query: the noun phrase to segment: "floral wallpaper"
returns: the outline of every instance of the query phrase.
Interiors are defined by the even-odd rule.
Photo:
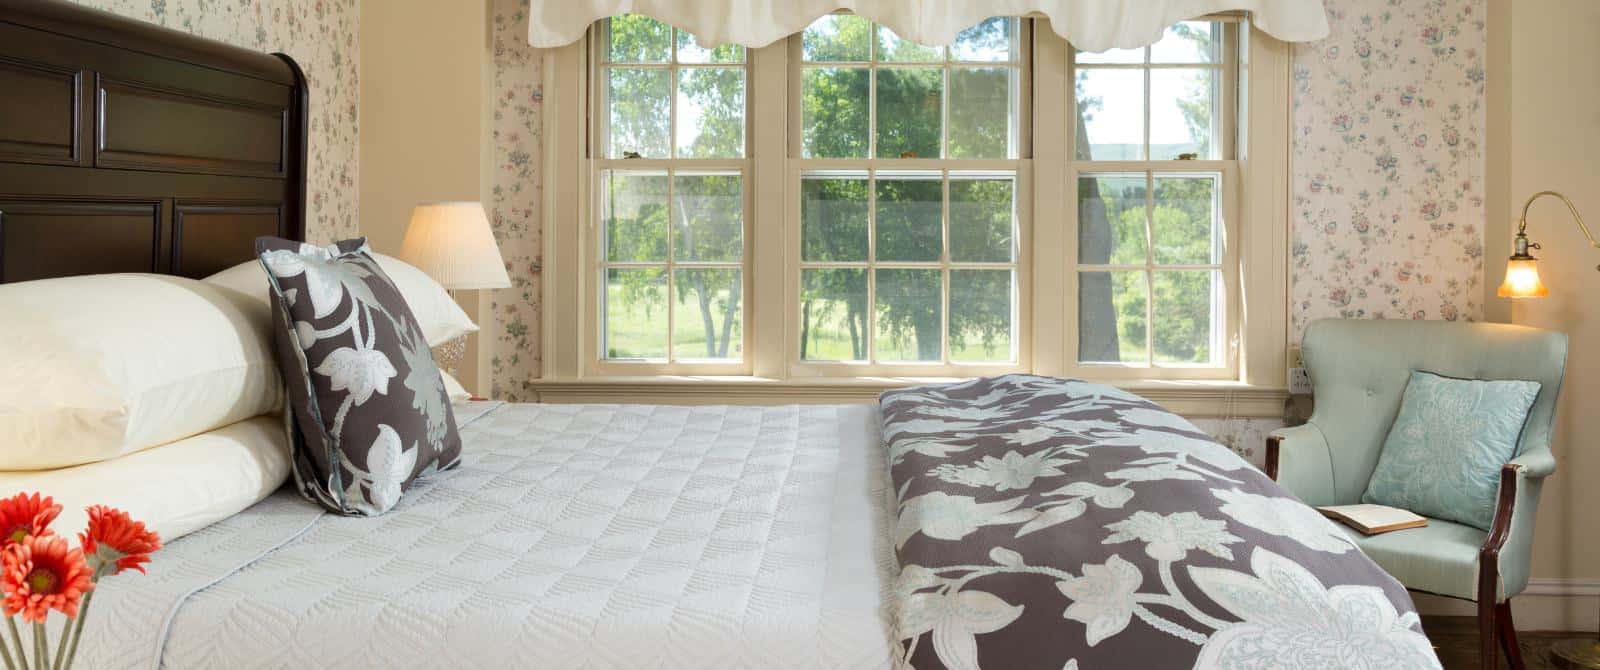
[[[208,38],[259,51],[288,53],[306,73],[310,90],[310,122],[308,182],[308,236],[312,242],[325,243],[358,235],[358,118],[358,0],[75,0],[79,3]]]
[[[534,399],[528,383],[540,376],[540,355],[541,188],[538,160],[542,153],[542,59],[538,50],[530,46],[527,39],[528,0],[492,0],[494,77],[492,88],[494,155],[492,198],[488,210],[513,287],[489,292],[489,311],[479,318],[484,337],[492,338],[488,396],[514,402]]]
[[[1291,341],[1298,342],[1307,322],[1324,317],[1470,320],[1482,317],[1485,113],[1484,108],[1485,7],[1483,0],[1325,0],[1332,32],[1326,40],[1295,45],[1292,171]]]

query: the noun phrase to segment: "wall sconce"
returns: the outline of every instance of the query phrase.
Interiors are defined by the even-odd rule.
[[[1573,203],[1565,196],[1557,192],[1547,190],[1535,194],[1526,201],[1519,222],[1518,232],[1515,238],[1513,255],[1508,259],[1504,281],[1497,291],[1497,296],[1517,299],[1545,297],[1550,293],[1540,280],[1537,269],[1537,259],[1529,254],[1529,250],[1542,248],[1539,244],[1529,242],[1526,233],[1528,211],[1534,201],[1543,196],[1554,196],[1566,204],[1573,218],[1591,245],[1600,250],[1600,244],[1586,226]]]

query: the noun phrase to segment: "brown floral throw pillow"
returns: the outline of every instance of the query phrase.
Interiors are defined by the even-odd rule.
[[[441,376],[418,324],[400,293],[369,254],[365,237],[321,247],[265,236],[257,240],[257,252],[270,280],[270,298],[275,304],[275,341],[292,408],[284,417],[290,436],[296,481],[302,495],[337,513],[352,515],[379,515],[393,507],[413,480],[457,465],[461,443]]]

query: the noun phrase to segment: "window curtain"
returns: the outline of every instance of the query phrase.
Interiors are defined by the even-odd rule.
[[[643,14],[692,33],[703,46],[730,43],[760,48],[804,29],[820,16],[838,10],[848,10],[884,25],[903,38],[920,44],[949,45],[958,33],[992,16],[1048,16],[1053,30],[1084,51],[1141,47],[1158,41],[1166,27],[1180,21],[1222,11],[1246,10],[1254,26],[1283,41],[1311,41],[1325,37],[1329,31],[1322,0],[544,0],[530,6],[529,37],[532,47],[559,47],[580,40],[588,26],[599,19],[630,13]]]

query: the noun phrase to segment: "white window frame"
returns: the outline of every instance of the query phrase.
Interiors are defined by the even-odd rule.
[[[1032,29],[1031,77],[1025,77],[1034,122],[1020,125],[1019,162],[1017,182],[1018,236],[1017,365],[994,370],[978,366],[857,366],[844,374],[821,374],[798,361],[799,232],[798,217],[799,142],[786,104],[794,79],[790,40],[746,52],[747,100],[755,111],[747,115],[746,158],[744,360],[738,372],[629,363],[621,370],[600,363],[594,310],[592,267],[585,267],[596,234],[590,149],[592,138],[589,40],[544,52],[543,125],[544,158],[542,308],[540,348],[543,376],[526,384],[547,401],[728,402],[866,401],[887,388],[936,379],[1022,370],[1044,375],[1083,376],[1130,388],[1186,414],[1276,417],[1281,413],[1286,375],[1290,62],[1289,45],[1250,28],[1239,63],[1241,97],[1237,113],[1243,128],[1230,169],[1239,186],[1226,203],[1227,261],[1238,269],[1229,287],[1230,361],[1221,372],[1170,374],[1173,369],[1085,367],[1077,363],[1076,311],[1076,174],[1072,156],[1072,71],[1070,46],[1039,18]],[[884,169],[918,168],[920,159],[882,160]],[[1208,161],[1184,161],[1178,169],[1205,169]]]
[[[1238,75],[1242,17],[1218,16],[1209,19],[1223,23],[1224,38],[1218,63],[1152,64],[1146,48],[1143,63],[1096,63],[1089,67],[1096,70],[1130,70],[1143,72],[1143,97],[1145,158],[1141,160],[1076,160],[1076,103],[1072,93],[1078,67],[1074,58],[1068,57],[1069,104],[1066,155],[1070,158],[1064,187],[1072,205],[1066,211],[1070,233],[1066,237],[1066,313],[1072,317],[1063,330],[1066,349],[1065,370],[1069,376],[1098,379],[1239,380],[1240,283],[1238,201],[1242,188],[1234,138],[1240,126]],[[1143,265],[1081,264],[1078,246],[1078,189],[1082,175],[1142,176],[1146,182],[1146,238],[1153,241],[1154,181],[1161,175],[1181,175],[1187,173],[1220,174],[1219,215],[1222,252],[1220,263],[1189,266],[1157,263],[1151,247]],[[1154,274],[1162,269],[1213,269],[1220,271],[1223,287],[1220,315],[1222,322],[1221,352],[1217,365],[1165,364],[1155,361],[1156,312]],[[1146,274],[1145,361],[1129,363],[1089,362],[1079,361],[1079,279],[1083,271],[1140,271]],[[1210,69],[1218,73],[1218,107],[1222,121],[1214,127],[1214,138],[1223,154],[1219,159],[1177,160],[1155,160],[1149,155],[1151,134],[1152,72],[1165,69]]]
[[[1001,64],[944,60],[936,62],[883,62],[871,57],[868,61],[819,63],[813,67],[841,67],[869,69],[868,134],[868,158],[808,158],[803,156],[803,121],[800,109],[804,67],[801,39],[798,35],[786,39],[788,71],[786,154],[788,174],[785,227],[788,231],[785,255],[789,260],[785,308],[796,324],[785,331],[785,365],[791,378],[927,377],[934,376],[967,377],[1023,372],[1030,370],[1031,338],[1027,336],[1031,312],[1027,284],[1031,277],[1029,246],[1031,188],[1030,167],[1032,112],[1030,101],[1032,20],[1018,20],[1015,60],[1002,66],[1015,68],[1013,99],[1015,124],[1010,139],[1015,157],[994,159],[877,158],[876,71],[885,69],[941,67],[945,71],[941,113],[941,153],[949,147],[949,72],[965,68],[993,68]],[[802,257],[801,181],[808,172],[865,172],[869,186],[867,194],[868,246],[875,247],[876,189],[872,187],[879,173],[914,172],[940,172],[945,206],[941,219],[942,252],[938,261],[920,262],[879,261],[872,252],[864,262],[812,262]],[[829,267],[863,269],[869,274],[866,329],[868,361],[803,360],[800,355],[801,278],[805,269]],[[873,274],[878,269],[941,269],[941,362],[879,362],[875,348],[877,313]],[[950,362],[948,329],[951,269],[1013,269],[1012,326],[1013,362]],[[1014,253],[1012,263],[952,262],[949,252],[949,182],[960,175],[996,172],[1014,174]],[[877,51],[876,26],[869,35],[869,49]]]
[[[669,31],[669,59],[662,63],[604,62],[605,37],[595,36],[596,48],[589,50],[589,71],[597,73],[591,86],[592,132],[590,140],[587,190],[592,231],[582,239],[583,258],[592,259],[590,299],[584,301],[584,322],[595,326],[586,336],[592,339],[593,354],[588,361],[590,374],[615,376],[680,374],[711,375],[749,375],[752,368],[749,353],[752,349],[747,298],[741,306],[740,359],[728,361],[698,360],[675,360],[676,315],[674,286],[676,269],[738,269],[746,297],[753,286],[749,271],[752,155],[751,146],[752,123],[748,112],[745,119],[743,158],[682,158],[677,156],[677,96],[681,71],[696,69],[743,69],[748,111],[751,79],[750,49],[743,63],[685,63],[678,61],[677,29]],[[675,224],[668,220],[667,257],[659,262],[611,262],[605,258],[605,229],[599,215],[604,194],[604,175],[607,171],[661,173],[668,179],[668,201],[673,204],[677,173],[736,172],[742,176],[743,253],[737,262],[679,261],[676,257]],[[610,269],[661,268],[667,273],[667,305],[666,336],[667,360],[643,359],[612,359],[605,356],[604,313],[606,283],[602,278]],[[642,70],[666,70],[669,74],[668,158],[612,158],[606,145],[608,116],[600,111],[607,110],[606,86],[600,85],[609,67]]]

